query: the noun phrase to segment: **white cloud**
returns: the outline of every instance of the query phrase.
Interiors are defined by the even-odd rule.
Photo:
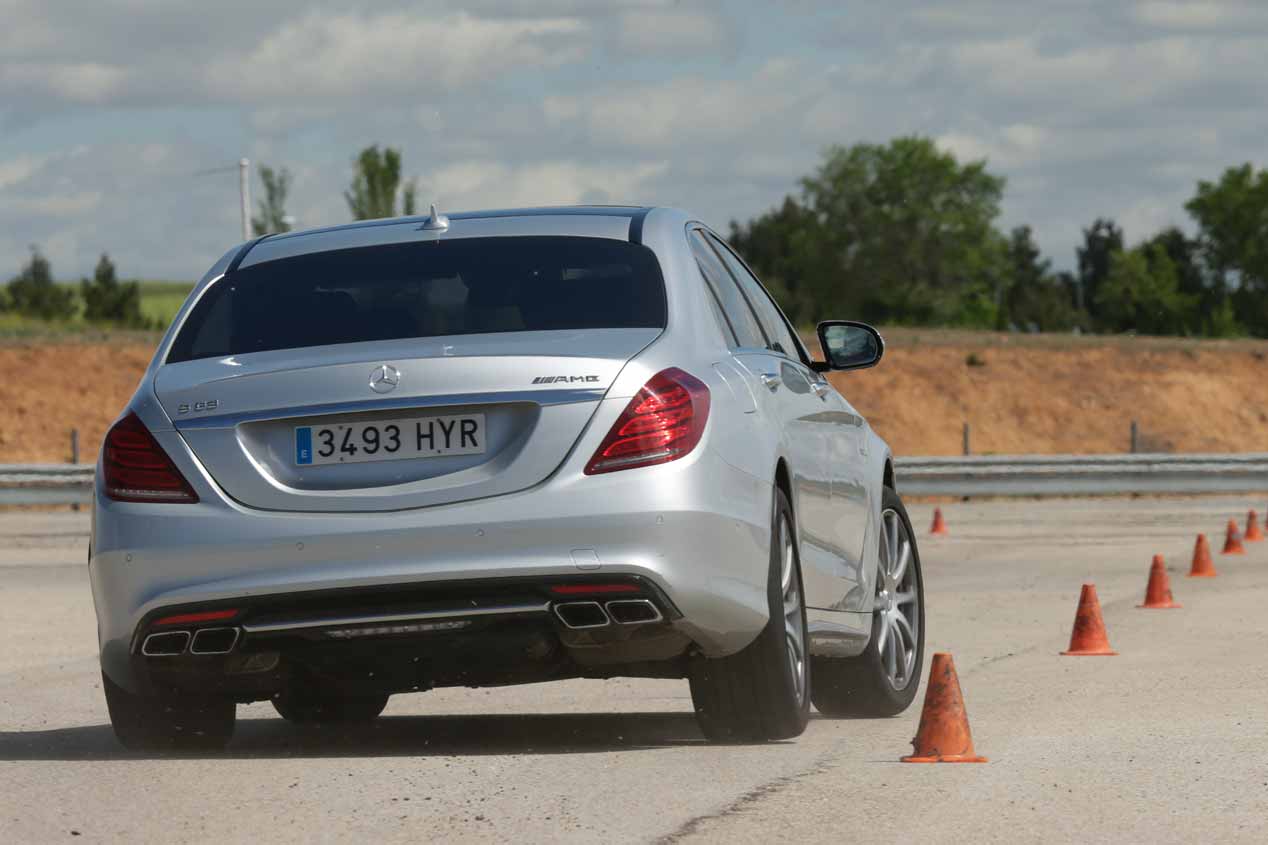
[[[443,207],[468,209],[587,203],[627,203],[650,202],[655,199],[645,194],[648,183],[666,172],[667,166],[664,162],[648,162],[629,164],[584,165],[568,161],[548,161],[513,167],[498,161],[459,161],[440,168],[427,182]]]
[[[952,50],[954,66],[973,74],[984,84],[1001,93],[1040,100],[1066,99],[1076,104],[1100,103],[1117,105],[1137,101],[1174,90],[1176,86],[1201,77],[1209,66],[1206,51],[1189,39],[1175,37],[1137,43],[1083,46],[1068,50],[1047,50],[1033,37],[961,44]]]
[[[571,18],[504,20],[479,18],[463,13],[440,16],[403,13],[330,15],[314,13],[298,21],[287,23],[261,40],[243,56],[228,55],[215,62],[206,71],[206,85],[214,94],[230,100],[315,99],[330,97],[379,97],[410,91],[422,98],[513,70],[519,72],[577,61],[584,53],[585,23]]]
[[[101,204],[104,195],[98,191],[84,191],[69,195],[56,195],[28,198],[21,198],[10,201],[10,208],[21,213],[62,217],[87,213],[97,209]]]
[[[635,56],[666,54],[697,54],[701,52],[715,52],[727,45],[731,37],[730,30],[719,16],[705,10],[676,7],[626,12],[620,16],[617,43],[622,52]]]
[[[124,69],[111,65],[96,63],[27,63],[0,64],[0,89],[28,95],[39,93],[72,103],[95,104],[105,102],[123,90],[128,74]]]
[[[1260,0],[1253,2],[1218,2],[1214,0],[1147,0],[1147,2],[1137,2],[1132,9],[1133,16],[1141,22],[1160,28],[1195,31],[1233,27],[1264,26],[1268,21],[1268,11]]]
[[[22,155],[7,161],[0,161],[0,191],[21,184],[36,174],[48,159],[48,155]]]
[[[717,80],[700,77],[679,77],[659,84],[635,86],[617,85],[579,97],[546,97],[544,111],[549,120],[561,127],[578,120],[591,140],[606,147],[628,147],[669,151],[685,149],[686,145],[725,140],[730,148],[766,144],[775,130],[786,134],[792,124],[802,124],[806,105],[825,94],[823,81],[808,80],[799,64],[784,60],[771,60],[746,80]]]
[[[987,160],[990,169],[1010,168],[1037,163],[1053,151],[1051,132],[1045,128],[1031,124],[1014,124],[991,131],[986,138],[969,133],[954,131],[943,134],[936,139],[939,146],[951,152],[962,161]]]

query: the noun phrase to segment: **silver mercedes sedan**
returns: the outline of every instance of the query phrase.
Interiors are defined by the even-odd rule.
[[[105,694],[114,731],[125,747],[221,746],[232,737],[236,703],[268,699],[288,721],[311,723],[373,720],[393,695],[445,686],[492,686],[577,678],[688,678],[701,732],[714,741],[769,740],[801,734],[812,702],[826,716],[893,715],[910,705],[918,685],[924,639],[922,578],[912,528],[895,489],[891,451],[823,373],[874,366],[884,353],[880,334],[862,323],[819,323],[823,362],[814,361],[773,299],[728,244],[688,213],[667,208],[569,207],[398,218],[260,238],[231,250],[206,273],[174,320],[130,403],[106,436],[97,470],[90,564]]]

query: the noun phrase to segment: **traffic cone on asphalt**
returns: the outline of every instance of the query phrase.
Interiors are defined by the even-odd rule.
[[[945,535],[949,533],[940,508],[935,507],[932,525],[930,531],[931,535]]]
[[[1081,595],[1072,631],[1069,649],[1060,654],[1070,656],[1110,656],[1118,654],[1110,648],[1094,584],[1086,583],[1082,587]]]
[[[1214,577],[1218,574],[1214,568],[1207,539],[1204,534],[1199,534],[1196,541],[1193,559],[1188,577]]]
[[[1144,603],[1137,607],[1151,609],[1163,609],[1178,608],[1183,607],[1173,600],[1163,556],[1155,555],[1152,562]]]
[[[900,758],[903,763],[985,763],[987,759],[975,754],[961,691],[952,656],[948,653],[935,653],[932,660],[924,704],[916,737],[912,741],[914,754]]]
[[[1246,528],[1242,539],[1247,542],[1256,542],[1263,541],[1265,538],[1259,526],[1257,512],[1253,509],[1248,512]]]
[[[1228,555],[1238,555],[1245,554],[1240,535],[1235,521],[1230,519],[1227,526],[1226,541],[1221,554]]]

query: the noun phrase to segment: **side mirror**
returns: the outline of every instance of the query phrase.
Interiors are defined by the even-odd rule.
[[[884,353],[884,340],[876,329],[867,324],[851,321],[826,321],[818,324],[817,331],[824,357],[825,363],[816,363],[815,369],[820,371],[839,370],[852,370],[869,368],[878,364]]]

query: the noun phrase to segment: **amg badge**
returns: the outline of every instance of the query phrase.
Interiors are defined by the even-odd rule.
[[[531,384],[572,383],[597,383],[600,377],[596,375],[581,375],[579,376],[543,376],[534,378]]]

